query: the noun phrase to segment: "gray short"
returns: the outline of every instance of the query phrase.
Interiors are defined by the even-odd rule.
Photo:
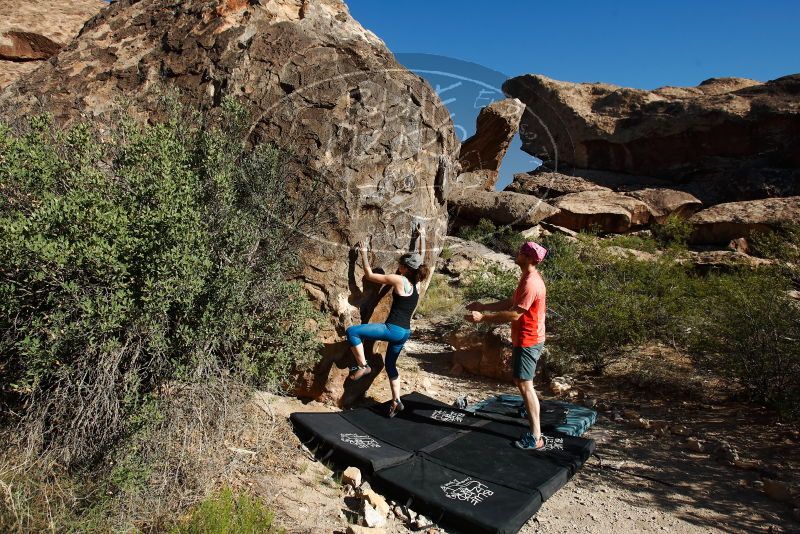
[[[514,346],[512,351],[513,365],[513,378],[523,380],[533,380],[536,371],[536,367],[544,347],[544,342],[528,347],[518,347]]]

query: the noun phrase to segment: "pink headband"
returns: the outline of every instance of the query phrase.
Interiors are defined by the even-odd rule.
[[[534,242],[530,241],[525,243],[521,246],[519,251],[523,254],[534,260],[537,264],[543,261],[548,251],[544,247]]]

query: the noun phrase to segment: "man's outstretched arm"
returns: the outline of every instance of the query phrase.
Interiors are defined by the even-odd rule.
[[[503,300],[490,303],[471,302],[466,306],[466,310],[484,312],[497,312],[506,311],[510,309],[513,303],[511,297]]]
[[[495,324],[504,323],[510,323],[517,320],[525,311],[524,309],[514,305],[513,308],[499,311],[484,313],[474,310],[469,314],[465,316],[465,319],[470,322],[477,323],[491,323]]]

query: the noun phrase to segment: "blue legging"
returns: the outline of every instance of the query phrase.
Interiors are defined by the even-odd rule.
[[[393,380],[399,377],[399,373],[396,367],[396,362],[400,354],[405,343],[410,336],[412,331],[393,324],[385,323],[367,323],[349,327],[346,331],[347,338],[351,346],[357,346],[361,344],[363,339],[388,341],[388,346],[385,359],[385,367],[388,377]]]

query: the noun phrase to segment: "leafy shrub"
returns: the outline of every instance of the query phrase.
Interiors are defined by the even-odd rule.
[[[749,242],[753,254],[762,258],[775,259],[796,263],[800,262],[800,224],[785,225],[774,230],[755,232],[750,235]]]
[[[685,219],[677,216],[671,215],[662,224],[655,224],[651,226],[651,230],[655,239],[660,245],[664,247],[685,248],[688,240],[693,232],[693,226]]]
[[[687,324],[690,330],[689,345],[693,353],[700,357],[705,365],[738,380],[752,399],[774,406],[787,416],[800,417],[800,307],[786,295],[791,286],[790,281],[779,273],[770,271],[742,272],[695,281],[691,290],[692,305],[688,306]]]
[[[458,312],[461,308],[463,304],[463,298],[460,291],[456,288],[449,284],[447,277],[438,273],[434,273],[423,298],[422,298],[416,311],[421,316],[427,317],[438,316],[447,316]]]
[[[509,226],[503,226],[499,228],[490,220],[483,218],[476,225],[461,228],[458,235],[463,239],[482,243],[493,250],[515,256],[520,246],[525,242],[525,238],[519,233]]]
[[[676,321],[681,293],[679,286],[687,275],[685,268],[675,264],[667,259],[654,263],[612,256],[598,246],[571,243],[558,234],[546,237],[543,244],[551,251],[540,269],[547,283],[548,295],[548,327],[556,336],[555,343],[558,350],[579,356],[599,371],[627,346],[639,344],[651,339],[667,339],[678,329]]]
[[[490,264],[485,270],[475,270],[469,271],[464,274],[464,295],[466,299],[471,301],[475,300],[492,299],[501,300],[510,297],[515,290],[519,281],[519,271],[514,271],[506,270],[495,264]]]
[[[278,387],[294,366],[307,364],[316,351],[315,332],[306,326],[315,316],[300,287],[288,279],[295,265],[294,252],[286,243],[297,242],[296,232],[305,223],[294,214],[308,212],[285,191],[287,169],[283,152],[269,145],[244,150],[243,108],[226,101],[226,113],[220,122],[194,122],[180,116],[149,127],[121,121],[111,142],[100,141],[87,124],[60,131],[45,117],[35,118],[24,132],[0,125],[0,179],[4,194],[0,206],[0,348],[6,360],[0,369],[0,385],[9,402],[20,407],[33,448],[54,450],[66,461],[90,459],[116,439],[146,397],[173,383],[203,381],[218,374],[229,374],[249,384]]]
[[[616,246],[624,248],[638,250],[650,253],[656,253],[660,244],[655,239],[634,235],[618,235],[600,241],[601,246]]]
[[[223,488],[217,495],[211,496],[198,504],[187,519],[177,524],[170,530],[171,534],[258,534],[280,533],[285,531],[273,525],[274,515],[260,501],[245,493],[235,495],[230,488]]]

